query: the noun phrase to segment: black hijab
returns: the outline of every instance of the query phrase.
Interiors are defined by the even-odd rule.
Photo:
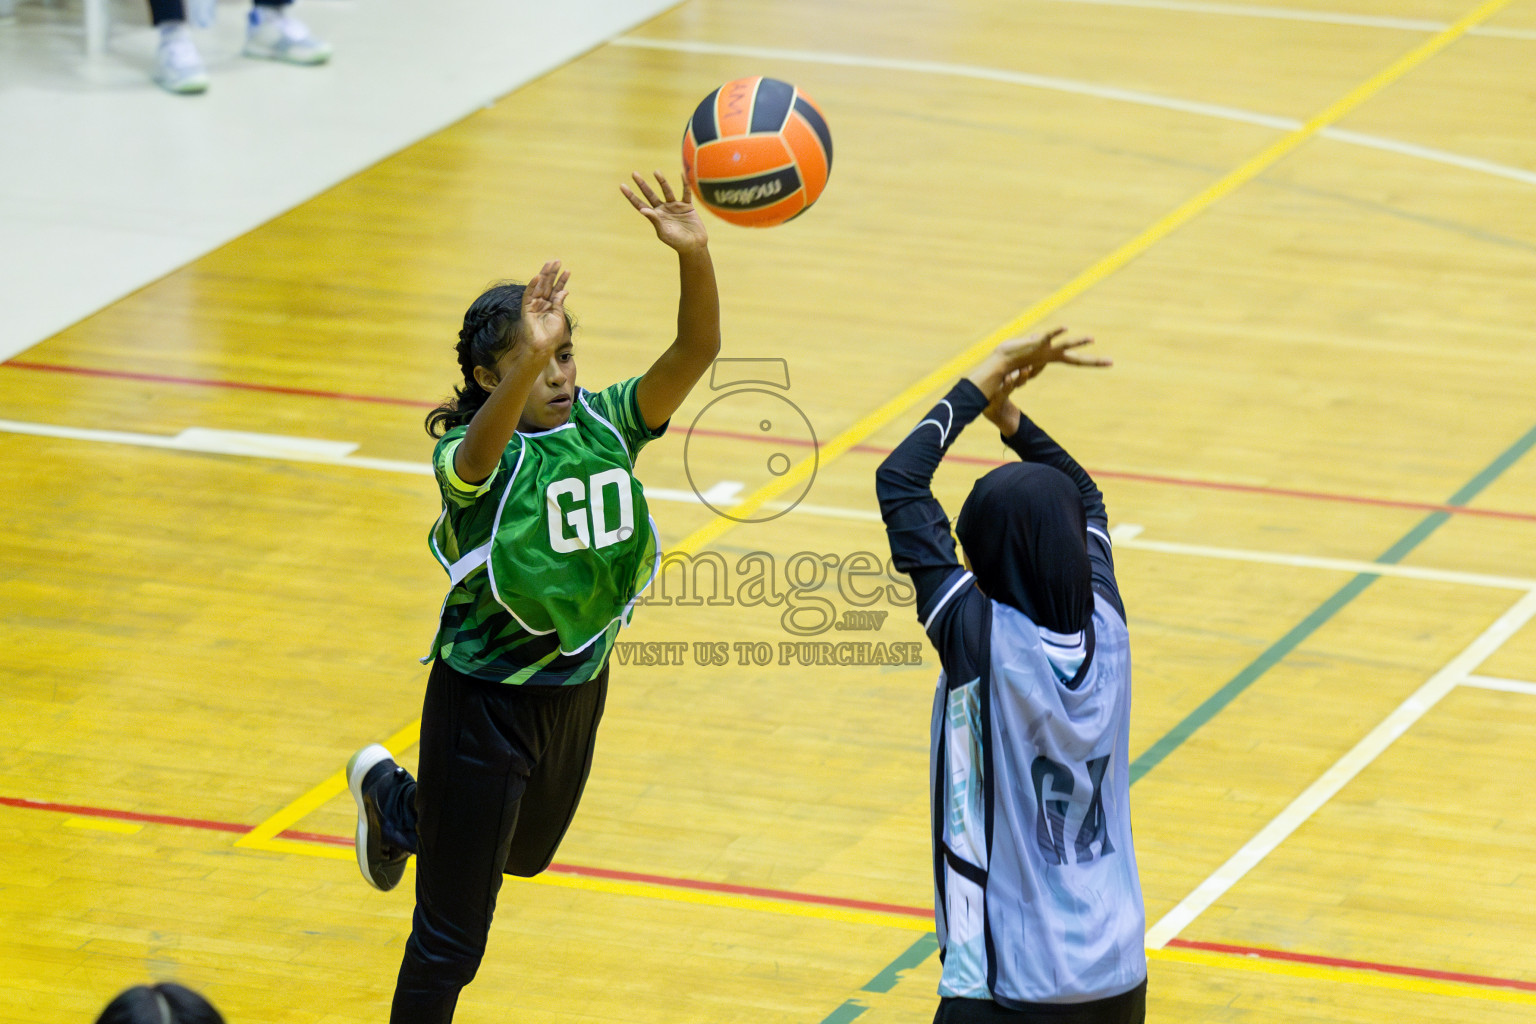
[[[1092,613],[1091,569],[1086,548],[1086,522],[1077,485],[1061,471],[1043,464],[1023,462],[1004,465],[979,478],[963,506],[955,527],[979,586],[988,597],[1014,607],[1038,625],[1057,633],[1071,634],[1086,628]]]

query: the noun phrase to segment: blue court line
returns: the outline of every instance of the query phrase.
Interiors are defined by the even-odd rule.
[[[1257,680],[1281,661],[1379,578],[1379,574],[1363,573],[1356,576],[1234,677],[1134,760],[1130,768],[1130,782],[1135,784]],[[1445,504],[1449,506],[1464,506],[1536,445],[1536,427],[1534,427],[1456,492]],[[1374,561],[1386,565],[1398,563],[1452,517],[1446,512],[1438,511],[1430,514]]]

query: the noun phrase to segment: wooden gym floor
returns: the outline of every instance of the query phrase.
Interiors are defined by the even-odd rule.
[[[1536,1018],[1536,402],[1536,141],[1530,129],[1536,3],[1297,1],[1279,8],[1152,0],[688,1],[0,365],[0,479],[8,527],[1,539],[0,1022],[85,1021],[126,984],[172,978],[205,990],[233,1023],[384,1020],[413,900],[366,888],[351,860],[352,809],[338,770],[358,745],[385,740],[412,764],[425,649],[445,584],[424,543],[438,505],[420,419],[453,383],[457,318],[481,286],[559,256],[571,269],[582,383],[595,387],[641,371],[670,338],[676,293],[673,260],[616,190],[631,169],[675,169],[683,119],[717,83],[756,72],[796,81],[826,110],[837,148],[830,188],[815,210],[784,228],[753,232],[710,220],[730,358],[783,360],[790,388],[700,386],[641,465],[666,546],[726,570],[715,600],[681,605],[677,578],[639,613],[626,643],[685,642],[675,665],[621,651],[592,781],[554,871],[506,885],[483,972],[460,1003],[463,1022],[925,1022],[936,1002],[926,818],[926,727],[936,664],[800,665],[794,642],[920,643],[908,592],[870,572],[887,555],[873,500],[873,468],[950,381],[1010,332],[1061,323],[1094,335],[1111,371],[1054,370],[1024,392],[1024,405],[1098,476],[1111,512],[1136,661],[1132,798],[1149,927],[1150,1019],[1185,1022],[1504,1022]],[[980,427],[963,436],[937,484],[950,510],[1003,449]],[[735,599],[751,552],[767,553],[785,598],[778,606]]]

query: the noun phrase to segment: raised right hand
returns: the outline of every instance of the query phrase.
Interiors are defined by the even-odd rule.
[[[544,263],[538,274],[525,286],[521,302],[519,319],[515,334],[515,343],[528,346],[536,354],[549,354],[565,339],[566,322],[563,304],[567,295],[568,271],[561,273],[559,259]]]

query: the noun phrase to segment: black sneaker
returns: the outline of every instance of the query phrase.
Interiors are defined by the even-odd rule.
[[[400,882],[408,856],[407,852],[387,843],[382,836],[380,816],[373,792],[379,780],[398,769],[389,751],[381,745],[373,744],[363,748],[353,755],[346,767],[347,782],[358,808],[358,819],[355,840],[356,856],[363,878],[380,891],[390,891]]]

